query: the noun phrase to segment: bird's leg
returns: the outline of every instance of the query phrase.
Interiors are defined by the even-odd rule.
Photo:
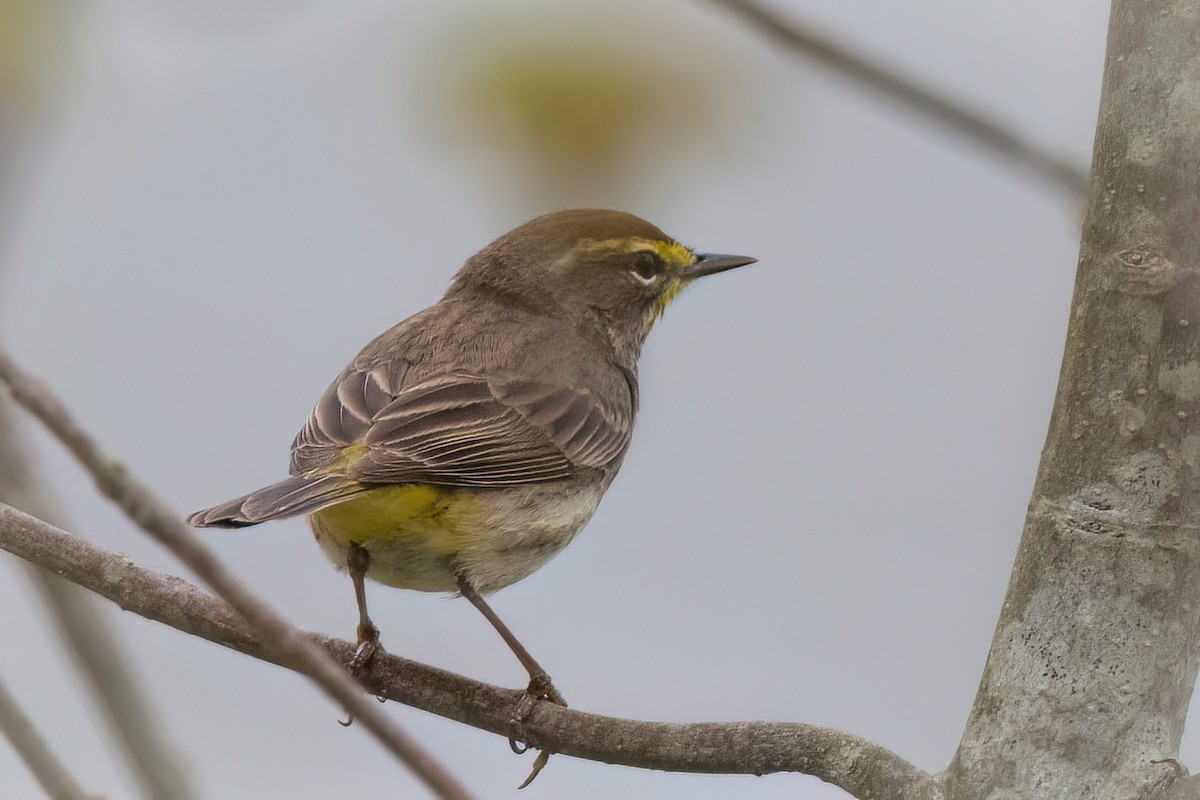
[[[523,723],[539,700],[545,699],[562,706],[567,706],[566,701],[554,686],[549,675],[536,661],[464,576],[458,575],[457,582],[460,593],[480,611],[500,635],[529,674],[530,680],[525,693],[515,709],[510,723],[513,727],[514,735],[509,739],[510,747],[520,755],[528,748],[520,742],[524,739]],[[520,788],[527,786],[538,774],[548,758],[548,753],[543,749],[535,761],[532,772]]]
[[[553,685],[550,677],[491,608],[465,577],[459,575],[456,580],[461,594],[467,599],[480,611],[499,634],[529,674],[530,680],[527,691],[532,701],[529,708],[520,718],[527,716],[532,707],[532,703],[545,698],[564,707],[568,704]]]
[[[350,542],[347,557],[347,567],[353,583],[360,619],[357,629],[357,648],[346,669],[353,675],[362,668],[367,666],[379,649],[379,631],[370,619],[366,608],[365,579],[369,564],[369,552],[362,546],[354,542]],[[339,724],[348,727],[355,721],[353,715],[348,712],[345,720],[339,720]]]
[[[358,646],[349,665],[351,672],[368,664],[379,649],[379,631],[370,619],[367,610],[365,592],[365,580],[370,558],[368,551],[356,542],[350,542],[346,564],[353,583],[360,619],[357,628],[357,640]]]

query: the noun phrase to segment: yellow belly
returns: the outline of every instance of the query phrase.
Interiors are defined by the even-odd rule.
[[[464,575],[484,594],[526,577],[557,553],[592,516],[603,490],[599,486],[567,491],[555,486],[526,486],[497,489],[471,489],[412,484],[382,487],[313,513],[308,519],[318,541],[334,563],[345,569],[350,542],[362,546],[369,555],[367,577],[386,585],[431,592],[457,591],[456,576]]]
[[[399,485],[379,488],[316,512],[310,516],[310,524],[319,543],[333,562],[344,569],[351,542],[366,548],[369,556],[368,577],[388,585],[425,591],[454,591],[459,554],[464,542],[463,515],[474,503],[469,495],[455,489],[425,485]]]
[[[468,506],[475,506],[469,496],[455,489],[426,485],[398,485],[379,488],[316,512],[313,516],[322,528],[322,533],[329,536],[343,547],[353,542],[364,546],[374,540],[393,540],[405,542],[439,553],[450,555],[456,554],[462,545],[461,519]]]

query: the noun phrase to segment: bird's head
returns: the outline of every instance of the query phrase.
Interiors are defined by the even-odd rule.
[[[469,259],[456,278],[456,283],[486,286],[547,313],[565,313],[573,317],[597,319],[615,343],[639,348],[647,333],[675,297],[695,279],[756,262],[755,258],[698,252],[682,245],[645,220],[628,213],[599,209],[576,209],[544,215],[510,231]]]

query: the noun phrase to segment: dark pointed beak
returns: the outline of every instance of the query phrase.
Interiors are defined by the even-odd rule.
[[[750,257],[735,255],[707,253],[695,253],[695,261],[684,271],[682,276],[685,281],[689,281],[699,278],[755,263],[757,259]]]

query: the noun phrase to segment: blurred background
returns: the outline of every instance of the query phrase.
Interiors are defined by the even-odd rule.
[[[931,771],[949,762],[969,710],[1010,570],[1055,390],[1078,244],[1080,196],[795,56],[716,3],[662,0],[597,4],[443,2],[0,0],[0,338],[18,361],[45,378],[100,441],[184,513],[274,481],[286,473],[289,442],[329,379],[373,335],[436,300],[463,259],[507,229],[549,209],[595,205],[629,209],[697,248],[754,255],[761,263],[695,287],[672,307],[644,350],[640,424],[624,468],[593,522],[551,565],[492,601],[574,706],[595,713],[668,721],[763,719],[814,722],[867,736]],[[338,727],[339,710],[297,676],[106,606],[101,608],[199,798],[423,796],[423,790],[359,727]],[[1094,2],[782,0],[772,7],[1007,125],[1082,170],[1090,159],[1108,8]],[[0,556],[0,676],[86,788],[114,799],[138,794],[17,560]],[[238,532],[203,532],[220,556],[297,625],[350,638],[356,621],[352,591],[296,520]],[[468,603],[371,586],[370,603],[388,651],[514,688],[525,676],[502,642]],[[841,798],[845,794],[812,778],[668,775],[555,757],[525,798]],[[94,494],[89,481],[40,429],[17,419],[67,529],[151,568],[178,573],[177,563]],[[393,704],[388,710],[481,797],[511,797],[530,766],[497,737]],[[10,749],[0,745],[0,798],[38,798],[39,789]],[[1182,761],[1200,758],[1200,740],[1187,738]]]

